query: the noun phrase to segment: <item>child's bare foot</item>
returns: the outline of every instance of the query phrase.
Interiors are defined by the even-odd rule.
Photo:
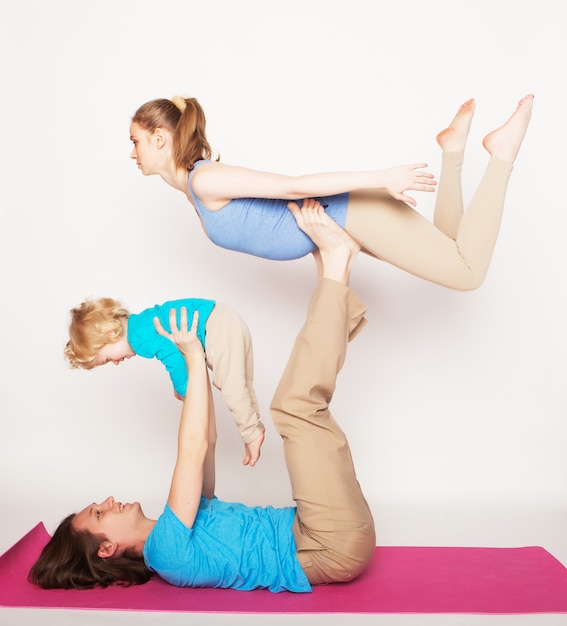
[[[526,132],[531,117],[534,95],[530,94],[520,100],[518,106],[506,123],[486,136],[483,141],[483,145],[488,152],[494,157],[506,161],[513,162],[517,155]]]
[[[475,109],[475,103],[474,99],[470,99],[460,106],[460,108],[448,127],[440,132],[436,138],[439,145],[446,152],[460,152],[464,151],[472,119]]]
[[[249,444],[245,444],[245,456],[243,460],[243,465],[248,465],[252,467],[257,463],[260,457],[260,451],[265,435],[265,431],[262,431],[260,435],[252,442]]]
[[[351,266],[360,249],[360,245],[325,212],[321,204],[312,198],[303,201],[302,209],[294,202],[288,203],[287,207],[292,213],[300,229],[307,234],[318,247],[320,255],[316,260],[320,265],[324,277],[343,282],[348,282]]]

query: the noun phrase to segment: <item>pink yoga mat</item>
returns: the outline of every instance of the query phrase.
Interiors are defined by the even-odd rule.
[[[28,583],[26,574],[50,536],[41,522],[0,557],[0,606],[20,607],[148,611],[243,613],[483,613],[488,614],[567,613],[567,569],[542,547],[502,548],[428,547],[377,547],[373,561],[364,575],[350,583],[315,587],[312,593],[304,594],[283,593],[275,594],[262,590],[247,592],[231,590],[175,588],[156,578],[144,585],[127,588],[114,587],[84,591],[72,590],[42,590]]]

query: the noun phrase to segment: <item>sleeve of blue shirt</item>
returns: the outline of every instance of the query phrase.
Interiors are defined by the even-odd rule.
[[[128,342],[135,353],[146,358],[156,358],[162,362],[169,374],[175,391],[181,396],[185,396],[188,379],[188,375],[184,357],[171,340],[158,334],[155,328],[153,320],[157,317],[166,331],[170,332],[169,318],[171,309],[175,308],[177,315],[177,324],[180,325],[180,311],[183,306],[187,308],[188,323],[191,324],[195,311],[199,311],[199,318],[197,334],[205,349],[205,330],[206,322],[215,305],[215,301],[198,299],[184,299],[172,301],[146,309],[138,314],[131,314],[128,320]]]

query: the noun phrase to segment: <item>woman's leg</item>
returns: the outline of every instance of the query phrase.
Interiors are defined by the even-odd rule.
[[[283,440],[285,458],[289,473],[293,497],[297,504],[297,514],[294,529],[298,558],[309,580],[314,584],[352,580],[362,572],[374,554],[375,536],[373,519],[357,479],[346,437],[330,413],[329,406],[335,387],[337,375],[343,365],[348,339],[361,325],[365,308],[356,296],[330,268],[351,267],[346,256],[339,257],[345,250],[337,247],[327,256],[323,250],[323,277],[310,302],[306,322],[295,342],[287,365],[273,399],[271,409],[273,420]],[[321,211],[324,216],[344,235],[343,231]]]
[[[456,239],[460,222],[464,211],[462,195],[461,175],[464,157],[464,151],[475,107],[475,103],[472,98],[462,105],[449,126],[437,135],[437,141],[443,150],[441,174],[440,173],[433,223],[439,230],[452,239]]]
[[[460,190],[456,185],[462,158],[448,138],[468,132],[466,117],[457,115],[449,128],[437,137],[445,152],[436,219],[439,229],[408,206],[379,191],[369,190],[351,193],[345,228],[365,251],[419,277],[450,288],[468,290],[478,287],[486,275],[499,230],[507,185],[514,161],[529,123],[533,98],[529,96],[522,100],[514,113],[504,125],[487,136],[483,143],[491,156],[486,172],[468,208],[459,221],[455,234],[456,217],[460,211]],[[452,198],[458,203],[453,211],[448,208]]]
[[[451,239],[456,240],[460,223],[463,215],[463,210],[461,175],[464,158],[464,151],[444,152],[442,156],[442,164],[437,193],[437,197],[435,205],[433,222],[434,226]]]

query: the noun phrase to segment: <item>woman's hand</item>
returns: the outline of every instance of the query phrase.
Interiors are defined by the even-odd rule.
[[[199,315],[198,311],[195,311],[190,329],[188,328],[187,307],[181,307],[180,312],[180,327],[177,326],[177,313],[173,307],[170,311],[170,326],[171,332],[168,333],[163,327],[157,317],[154,318],[154,325],[158,334],[171,340],[184,355],[188,358],[194,355],[202,355],[204,351],[201,343],[197,335],[197,331]]]
[[[384,183],[379,186],[386,189],[390,194],[394,198],[405,202],[415,207],[417,203],[415,199],[403,193],[408,190],[433,192],[437,184],[432,173],[424,171],[419,171],[428,166],[424,163],[396,167],[380,171],[380,175],[384,177]]]

